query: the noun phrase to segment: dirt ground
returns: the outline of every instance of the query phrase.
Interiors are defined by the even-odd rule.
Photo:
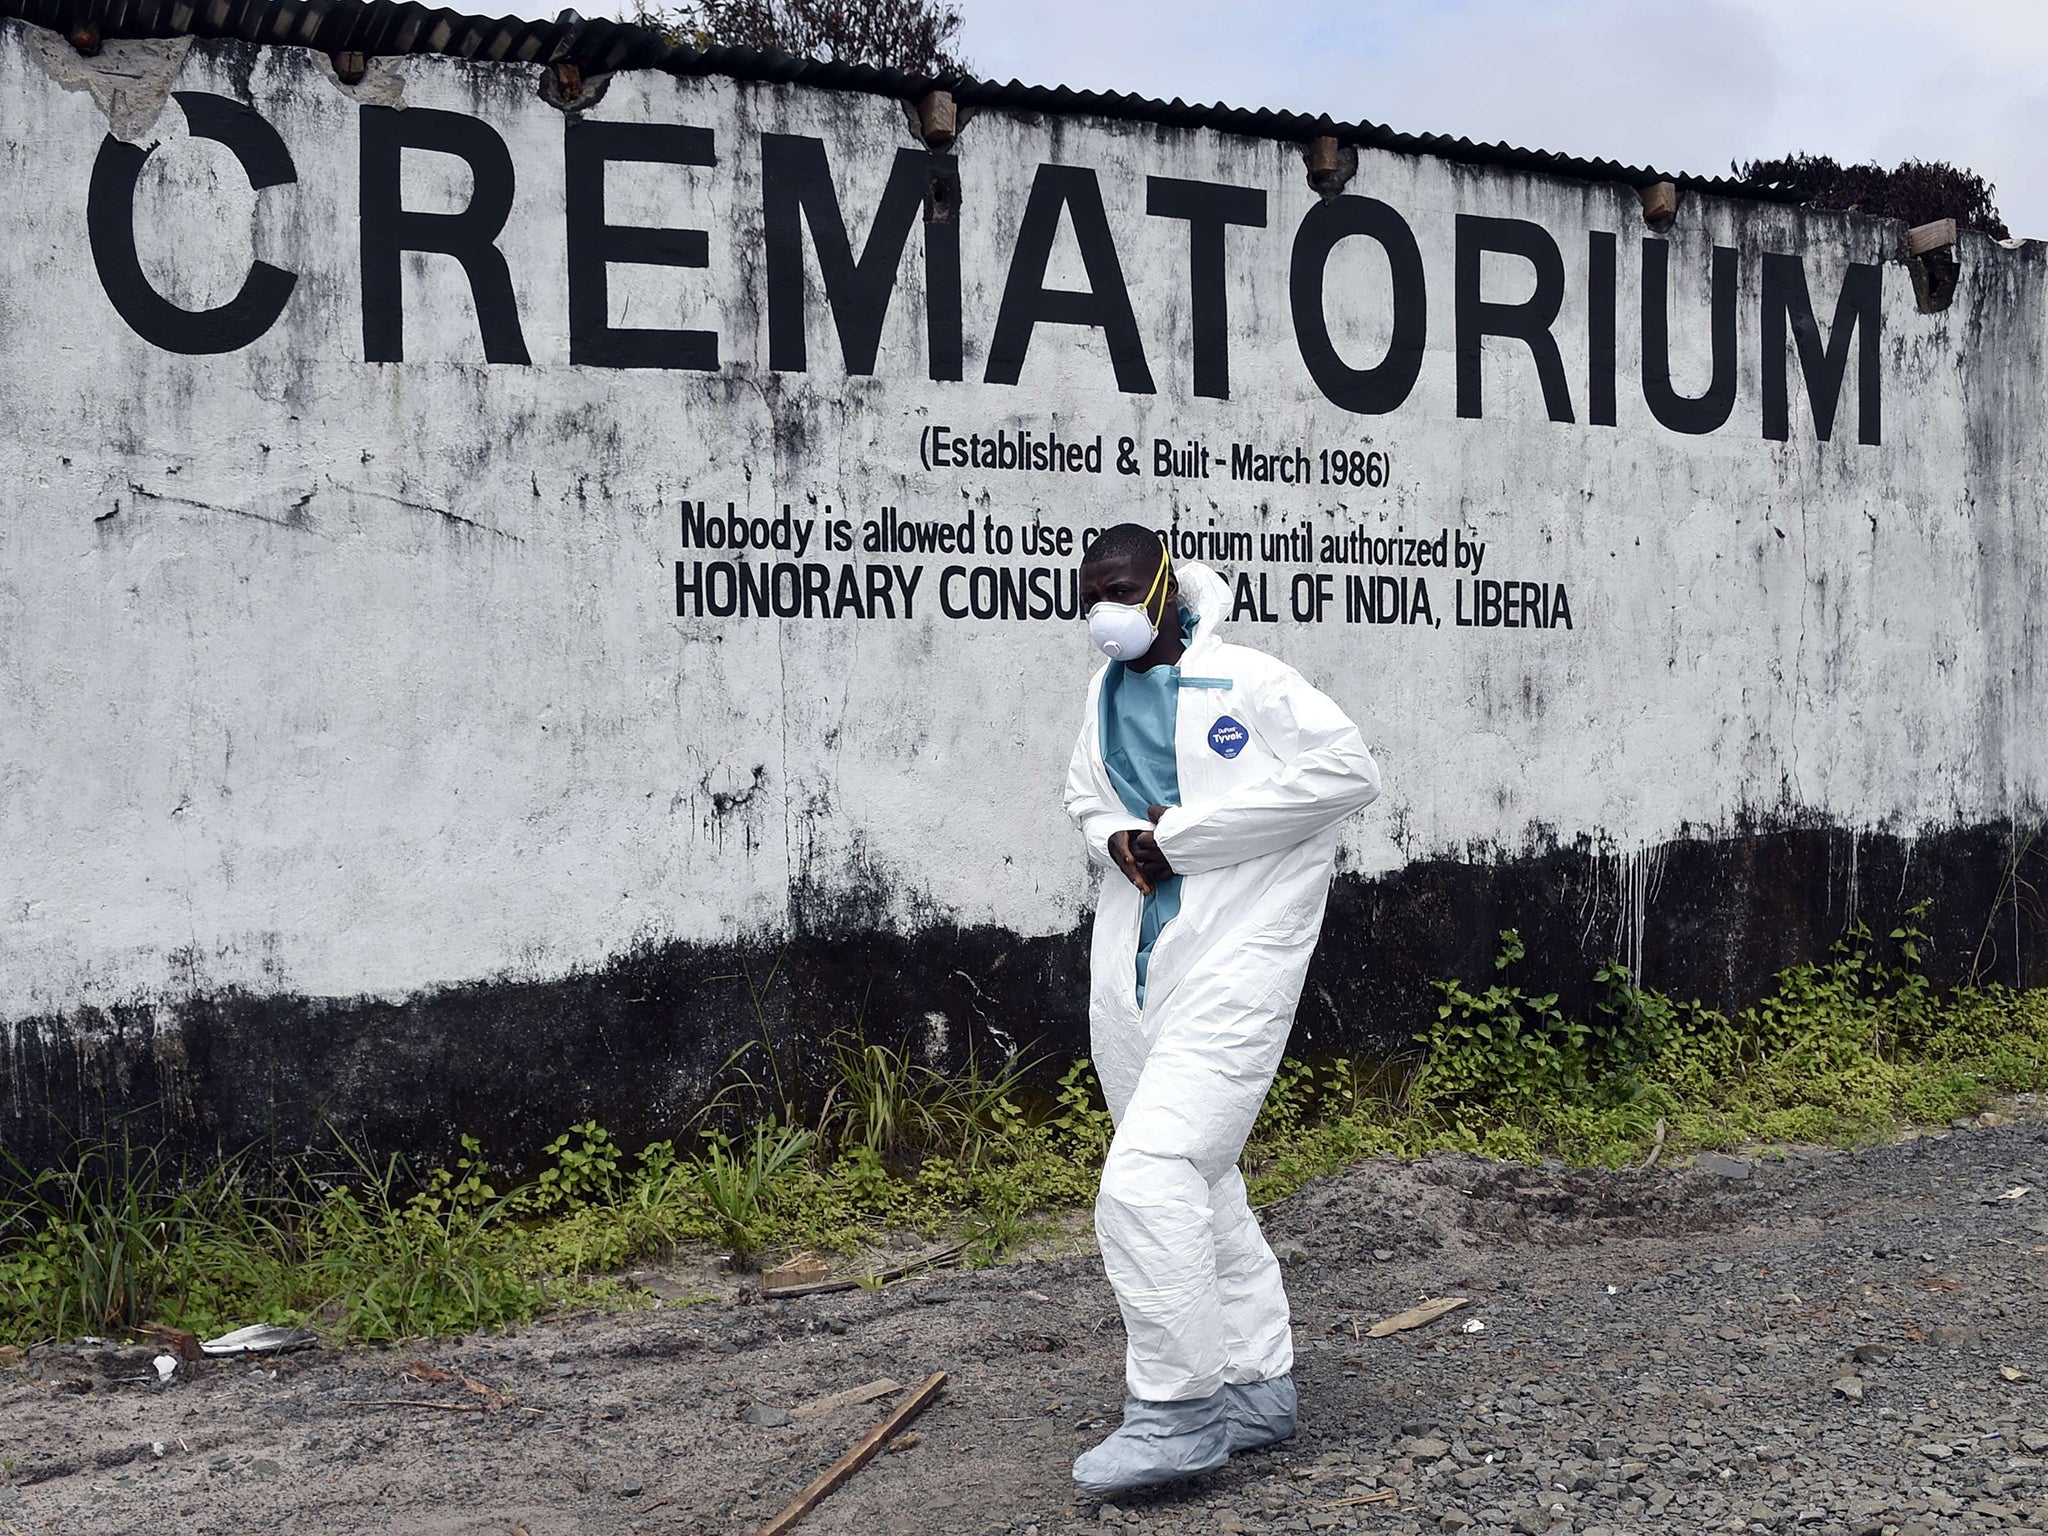
[[[2026,1120],[1929,1136],[1857,1154],[1795,1153],[1749,1166],[1609,1175],[1436,1156],[1415,1164],[1369,1163],[1312,1186],[1267,1216],[1293,1295],[1303,1427],[1296,1439],[1177,1490],[1106,1505],[1074,1495],[1068,1465],[1111,1426],[1121,1398],[1121,1327],[1094,1260],[1055,1258],[789,1302],[717,1301],[558,1322],[405,1350],[306,1353],[123,1381],[120,1358],[46,1348],[0,1376],[0,1531],[15,1533],[415,1532],[430,1536],[599,1536],[752,1532],[887,1412],[889,1399],[789,1421],[786,1411],[885,1375],[905,1384],[948,1371],[946,1395],[915,1424],[916,1444],[879,1457],[802,1522],[815,1536],[1324,1531],[1619,1532],[2048,1532],[2048,1126]],[[1470,1305],[1419,1331],[1373,1340],[1371,1322],[1432,1296],[1468,1296]]]

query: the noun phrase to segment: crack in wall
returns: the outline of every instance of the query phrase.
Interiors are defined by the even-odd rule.
[[[25,25],[17,31],[26,53],[65,91],[89,93],[115,138],[139,145],[150,132],[168,100],[171,88],[193,46],[192,38],[106,41],[95,56],[82,55],[62,34]]]

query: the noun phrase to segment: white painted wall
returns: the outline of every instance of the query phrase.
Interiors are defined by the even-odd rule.
[[[911,242],[874,377],[847,379],[812,271],[809,374],[770,373],[760,295],[760,132],[820,136],[858,233],[909,130],[894,101],[653,75],[616,77],[593,118],[714,128],[715,169],[614,171],[611,217],[709,230],[708,269],[614,270],[614,316],[718,331],[718,373],[600,370],[568,362],[561,114],[536,98],[533,71],[416,58],[381,65],[366,94],[483,117],[512,150],[518,199],[503,238],[533,365],[486,365],[460,270],[444,257],[409,261],[404,364],[362,362],[356,103],[305,52],[193,46],[174,85],[251,101],[290,146],[298,181],[252,193],[231,153],[188,136],[178,107],[124,97],[124,133],[157,149],[138,189],[137,237],[153,282],[187,308],[223,302],[256,256],[299,274],[282,321],[242,352],[175,356],[136,337],[110,306],[88,249],[84,196],[109,117],[60,43],[10,22],[0,30],[0,980],[0,1017],[234,987],[344,996],[595,965],[639,940],[772,933],[791,922],[792,890],[889,893],[871,922],[909,928],[939,915],[1041,935],[1073,927],[1091,896],[1057,793],[1091,659],[1078,625],[942,619],[930,606],[943,557],[928,560],[915,621],[678,618],[679,504],[965,515],[1078,528],[1130,518],[1255,531],[1312,518],[1318,531],[1462,528],[1488,546],[1486,574],[1566,584],[1572,630],[1460,629],[1447,582],[1431,581],[1442,628],[1293,623],[1283,600],[1295,566],[1264,564],[1283,619],[1239,636],[1285,655],[1357,715],[1385,769],[1388,797],[1348,833],[1353,867],[1385,871],[1421,855],[1491,856],[1555,836],[1625,849],[1775,811],[1902,831],[2038,813],[2044,801],[2043,252],[1968,240],[1956,306],[1922,316],[1902,265],[1883,270],[1883,445],[1856,443],[1854,375],[1826,444],[1796,390],[1789,444],[1759,436],[1758,252],[1800,253],[1825,325],[1846,262],[1890,259],[1896,226],[1687,197],[1674,233],[1676,380],[1705,384],[1708,248],[1743,251],[1739,400],[1721,431],[1684,438],[1649,418],[1637,367],[1639,205],[1632,190],[1366,152],[1351,190],[1387,201],[1412,225],[1428,270],[1428,353],[1416,390],[1391,416],[1353,416],[1322,399],[1299,358],[1286,285],[1295,226],[1314,203],[1296,147],[1204,132],[982,112],[959,142],[967,383],[926,379],[919,246]],[[1042,327],[1017,388],[979,383],[1031,174],[1044,161],[1097,171],[1158,393],[1120,395],[1095,334]],[[929,426],[1383,450],[1392,482],[1367,492],[920,469],[918,435]],[[1525,349],[1489,342],[1484,420],[1454,413],[1453,220],[1462,212],[1535,221],[1559,243],[1568,280],[1557,334],[1579,422],[1547,421]],[[1230,234],[1232,400],[1191,396],[1186,224],[1144,215],[1148,174],[1264,188],[1268,227]],[[1619,236],[1619,425],[1586,425],[1587,231]],[[1333,316],[1359,359],[1384,346],[1384,264],[1355,240],[1332,263]],[[414,156],[409,206],[461,206],[467,179]],[[1489,296],[1519,298],[1527,268],[1488,262]],[[1071,235],[1063,235],[1053,280],[1083,285]]]

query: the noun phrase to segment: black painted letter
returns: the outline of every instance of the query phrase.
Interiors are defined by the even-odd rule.
[[[622,161],[704,167],[716,163],[712,131],[684,125],[595,121],[571,115],[565,130],[567,277],[569,293],[570,359],[573,365],[714,370],[718,367],[718,338],[715,332],[656,328],[613,328],[609,322],[609,266],[613,264],[699,268],[708,267],[708,236],[706,231],[611,225],[605,218],[605,176],[608,163]]]
[[[1457,415],[1462,418],[1482,417],[1483,338],[1489,335],[1524,341],[1533,355],[1549,419],[1560,422],[1575,421],[1559,347],[1551,330],[1560,311],[1564,292],[1563,262],[1556,243],[1540,225],[1526,221],[1459,214],[1456,220],[1455,281],[1455,315],[1457,358]],[[1530,299],[1513,305],[1482,300],[1483,253],[1489,251],[1520,257],[1531,263],[1537,281]]]
[[[1358,414],[1386,414],[1400,406],[1413,388],[1423,364],[1427,325],[1425,268],[1413,232],[1396,210],[1375,198],[1347,195],[1316,203],[1302,219],[1293,244],[1289,280],[1292,314],[1298,348],[1312,379],[1330,402]],[[1356,235],[1380,243],[1390,263],[1392,326],[1387,353],[1377,365],[1363,369],[1351,366],[1339,354],[1330,335],[1325,297],[1326,270],[1331,253],[1341,241]]]
[[[1094,170],[1045,163],[1038,168],[1020,227],[984,375],[985,383],[1017,384],[1035,328],[1040,322],[1101,328],[1107,341],[1119,391],[1143,395],[1155,392]],[[1045,271],[1063,212],[1069,212],[1089,283],[1089,291],[1048,290],[1044,285]]]
[[[462,114],[418,107],[399,109],[365,106],[360,111],[359,200],[364,349],[367,362],[403,361],[403,294],[401,257],[406,250],[455,256],[468,278],[488,362],[529,364],[507,263],[495,243],[510,213],[514,195],[514,168],[505,143],[485,122]],[[401,159],[405,149],[456,155],[469,166],[474,186],[468,207],[456,214],[408,212],[402,207]]]
[[[1588,415],[1591,426],[1616,426],[1617,279],[1617,240],[1612,232],[1594,231],[1589,232],[1588,261]]]
[[[1642,252],[1642,379],[1645,398],[1655,419],[1673,431],[1695,435],[1711,434],[1728,420],[1735,402],[1738,364],[1737,315],[1739,256],[1735,249],[1715,246],[1712,253],[1711,290],[1711,381],[1703,396],[1688,398],[1675,393],[1670,376],[1669,301],[1669,241],[1645,237]]]
[[[1228,314],[1226,270],[1226,230],[1231,225],[1258,228],[1266,227],[1266,193],[1261,189],[1159,177],[1147,177],[1147,215],[1189,221],[1189,285],[1193,339],[1193,389],[1196,396],[1229,399]]]
[[[1788,324],[1796,347],[1819,441],[1830,440],[1853,332],[1858,342],[1858,442],[1869,446],[1881,443],[1881,364],[1879,351],[1882,307],[1882,271],[1876,264],[1852,263],[1846,268],[1828,340],[1823,345],[1814,315],[1801,257],[1770,252],[1763,257],[1761,320],[1762,346],[1762,433],[1765,439],[1784,441],[1791,435],[1787,358]]]
[[[934,176],[954,171],[954,157],[899,148],[861,256],[855,258],[822,139],[770,133],[762,137],[763,203],[770,369],[797,372],[807,371],[806,298],[801,232],[807,222],[848,375],[872,375],[901,258]],[[959,380],[963,369],[958,222],[950,219],[924,221],[929,376],[935,380]]]
[[[138,178],[151,151],[108,136],[103,140],[90,180],[87,199],[88,237],[97,272],[110,303],[135,333],[161,349],[189,355],[217,354],[241,349],[264,335],[280,316],[296,284],[296,275],[261,260],[254,262],[236,296],[226,304],[204,311],[188,311],[169,302],[151,286],[142,269],[135,243],[133,198]],[[181,91],[174,93],[192,136],[222,143],[236,156],[253,191],[297,180],[288,149],[274,128],[250,106],[213,94]]]

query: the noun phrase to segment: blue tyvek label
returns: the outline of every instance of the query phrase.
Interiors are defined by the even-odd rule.
[[[1227,759],[1236,757],[1248,742],[1248,732],[1242,724],[1231,716],[1225,715],[1216,720],[1208,735],[1208,743],[1216,753]]]

